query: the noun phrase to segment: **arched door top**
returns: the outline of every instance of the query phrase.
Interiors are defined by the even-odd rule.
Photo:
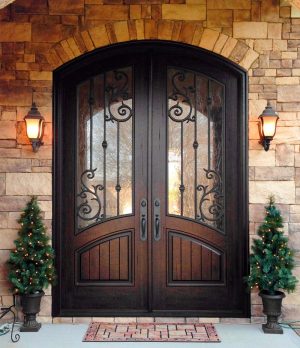
[[[92,51],[98,48],[102,48],[107,46],[124,42],[148,40],[156,40],[177,42],[199,47],[219,55],[238,65],[248,71],[259,55],[256,51],[251,48],[245,41],[236,39],[212,29],[204,29],[196,24],[182,21],[162,20],[158,23],[152,21],[141,19],[142,20],[119,21],[98,26],[79,32],[67,39],[61,41],[54,45],[50,51],[45,54],[46,58],[53,70],[74,59],[84,54]],[[186,35],[184,28],[189,24],[189,35]]]

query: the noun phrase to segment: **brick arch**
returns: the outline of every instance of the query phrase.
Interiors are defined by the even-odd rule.
[[[96,26],[80,32],[54,45],[46,55],[47,60],[52,67],[54,69],[71,60],[83,54],[108,45],[127,41],[152,39],[165,40],[186,43],[206,49],[222,56],[232,61],[248,71],[259,55],[259,54],[243,41],[241,41],[212,29],[203,29],[201,25],[189,22],[166,20],[161,20],[157,22],[153,20],[142,19],[140,20],[117,21],[103,25]]]

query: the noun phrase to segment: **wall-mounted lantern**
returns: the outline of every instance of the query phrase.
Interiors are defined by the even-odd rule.
[[[260,123],[261,143],[266,151],[268,151],[270,146],[270,143],[275,135],[277,122],[279,118],[278,115],[269,102],[268,102],[266,107],[262,114],[259,117]]]
[[[44,118],[40,113],[37,108],[35,103],[33,103],[31,108],[27,115],[24,118],[26,125],[26,127],[27,135],[32,145],[33,151],[37,152],[39,148],[43,144],[42,140],[43,136],[45,122]]]

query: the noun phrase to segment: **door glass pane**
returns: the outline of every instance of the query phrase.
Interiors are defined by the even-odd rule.
[[[168,67],[168,74],[168,195],[168,214],[178,215],[194,219],[222,231],[224,230],[223,173],[223,135],[224,113],[224,86],[219,83],[193,71]]]
[[[78,139],[77,152],[77,222],[79,230],[109,218],[127,214],[132,214],[133,208],[132,168],[133,164],[133,126],[132,120],[134,112],[133,107],[132,68],[128,67],[99,74],[77,86],[77,135]]]

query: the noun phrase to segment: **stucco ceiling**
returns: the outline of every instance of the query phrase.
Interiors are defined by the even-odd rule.
[[[9,4],[15,1],[16,0],[0,0],[0,9],[3,8]]]

